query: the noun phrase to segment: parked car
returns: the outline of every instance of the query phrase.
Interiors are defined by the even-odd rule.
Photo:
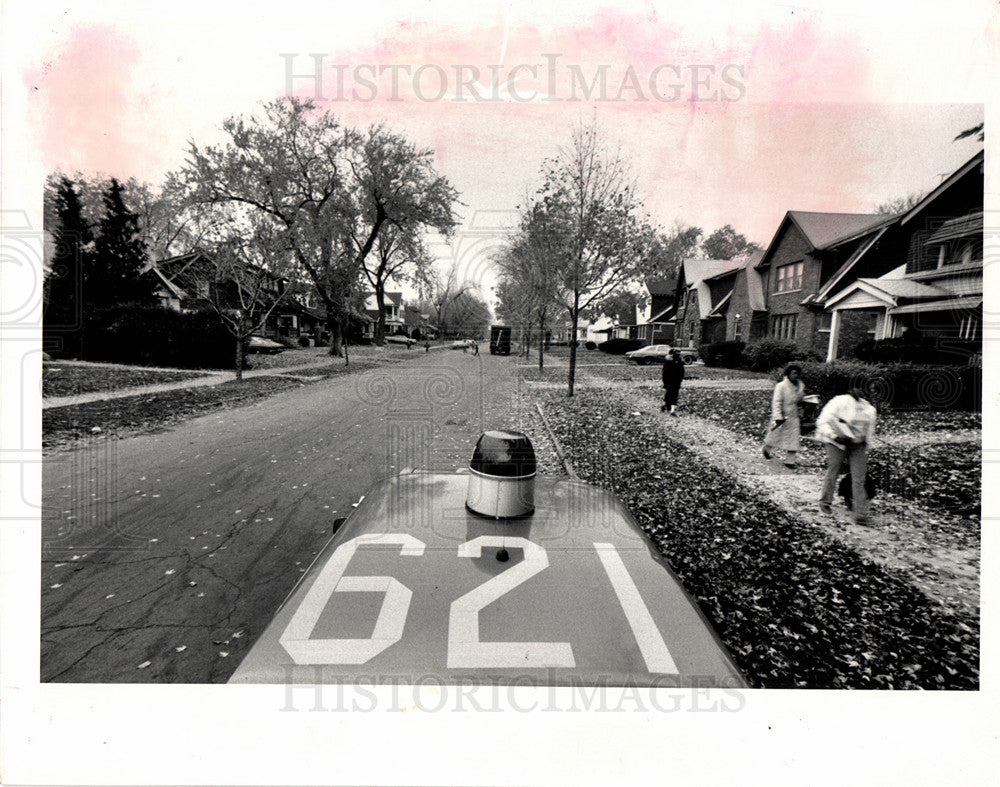
[[[678,349],[685,364],[690,364],[697,360],[697,351],[680,348],[673,348],[669,345],[657,344],[659,345],[650,345],[625,353],[624,356],[627,361],[632,361],[640,365],[645,365],[651,363],[663,363],[663,362],[672,349]]]
[[[386,337],[386,342],[393,344],[401,344],[407,347],[411,347],[417,343],[417,340],[404,335],[393,335]]]
[[[476,344],[476,340],[472,339],[462,339],[454,341],[451,345],[451,349],[469,349],[473,348]]]
[[[255,335],[250,337],[246,347],[246,352],[250,353],[271,354],[276,354],[281,352],[287,348],[280,343],[265,337]]]
[[[379,676],[379,681],[406,684],[432,679],[441,684],[744,688],[746,682],[705,617],[622,503],[608,491],[576,480],[536,475],[536,459],[530,440],[519,432],[489,431],[480,436],[468,468],[456,472],[410,471],[385,479],[369,490],[346,519],[326,522],[334,532],[229,680],[234,683],[304,685],[357,683]]]

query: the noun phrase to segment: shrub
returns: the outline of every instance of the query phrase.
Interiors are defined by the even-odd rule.
[[[597,345],[594,341],[588,340],[585,344],[585,348],[592,351],[597,349]]]
[[[231,368],[235,367],[236,339],[226,329],[217,315],[209,311],[184,313],[158,306],[127,305],[98,310],[92,309],[86,314],[81,335],[81,359],[143,365],[169,366],[183,368]]]
[[[639,340],[615,338],[604,342],[598,345],[599,350],[606,353],[620,355],[639,348],[645,346],[645,342]]]
[[[707,366],[731,368],[741,368],[744,364],[743,352],[746,345],[743,341],[737,340],[717,342],[705,345],[700,350],[701,356]]]
[[[301,347],[309,347],[311,340],[309,336],[302,335],[298,339],[298,345]]]
[[[808,393],[819,395],[824,402],[837,395],[845,393],[852,387],[862,388],[869,400],[880,409],[980,410],[982,405],[982,371],[980,367],[963,366],[900,364],[865,364],[860,362],[842,361],[823,363],[804,361],[802,365],[802,377]],[[777,369],[771,376],[780,380],[781,371]]]
[[[747,368],[752,371],[765,372],[784,366],[789,362],[803,353],[797,349],[795,342],[772,339],[763,339],[746,347],[743,352],[744,362]]]
[[[859,360],[870,363],[952,364],[963,363],[972,353],[981,352],[981,344],[961,341],[938,342],[904,338],[862,341],[854,347],[853,354]]]

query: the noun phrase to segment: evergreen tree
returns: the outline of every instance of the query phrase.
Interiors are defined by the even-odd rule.
[[[126,207],[122,196],[123,186],[113,177],[103,197],[105,213],[99,224],[99,234],[95,243],[94,262],[84,280],[86,302],[90,305],[98,307],[129,303],[154,303],[155,280],[142,274],[147,262],[147,249],[140,233],[137,215]]]
[[[45,281],[43,333],[46,349],[56,354],[74,356],[79,352],[84,310],[83,282],[93,256],[93,238],[90,228],[83,217],[82,204],[73,182],[65,176],[56,183],[54,196],[55,214],[53,225],[45,227],[53,239],[54,249]]]

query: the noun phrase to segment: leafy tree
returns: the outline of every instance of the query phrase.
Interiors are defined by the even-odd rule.
[[[558,306],[560,283],[558,257],[566,253],[548,224],[548,215],[542,207],[536,204],[533,208],[522,213],[520,224],[497,259],[500,275],[497,293],[499,300],[498,310],[503,319],[512,325],[521,326],[525,352],[529,352],[532,328],[537,324],[539,340],[538,358],[540,370],[544,368],[545,337],[553,309]]]
[[[620,154],[609,151],[596,125],[581,126],[573,131],[570,145],[543,166],[542,184],[527,212],[537,221],[544,221],[553,243],[562,250],[553,260],[559,284],[559,300],[568,313],[572,333],[568,377],[568,396],[574,392],[579,318],[584,311],[598,306],[621,285],[641,275],[647,268],[647,256],[655,235],[640,212],[641,207],[628,171],[628,163]]]
[[[450,208],[457,194],[431,167],[431,151],[416,149],[402,137],[376,125],[363,134],[344,126],[329,112],[319,113],[314,103],[292,97],[263,104],[263,118],[230,117],[222,124],[228,139],[224,145],[201,147],[192,142],[182,176],[192,199],[199,203],[238,205],[273,222],[282,234],[288,250],[314,286],[325,308],[333,339],[330,353],[341,356],[344,328],[353,315],[365,262],[386,222],[409,231],[429,226],[448,232],[454,223]]]
[[[444,322],[448,332],[455,336],[474,338],[484,337],[492,319],[491,311],[482,297],[471,289],[466,289],[448,304],[444,317]]]
[[[389,224],[383,228],[376,241],[374,253],[368,255],[363,271],[369,285],[373,288],[378,310],[378,317],[374,329],[374,344],[384,344],[385,331],[385,299],[386,285],[389,280],[399,281],[423,278],[423,273],[432,263],[421,236],[395,224]]]
[[[672,229],[666,233],[661,231],[657,233],[648,251],[648,267],[651,275],[659,276],[671,279],[676,278],[683,260],[694,256],[703,233],[700,228],[676,223]]]
[[[83,216],[82,205],[74,184],[68,177],[60,176],[57,181],[51,178],[46,187],[45,229],[51,234],[53,253],[49,262],[44,284],[43,334],[47,346],[54,351],[73,356],[79,352],[84,309],[83,288],[84,269],[88,268],[93,254],[93,239],[91,231]]]
[[[153,280],[142,275],[147,263],[147,249],[140,235],[137,216],[125,204],[123,197],[123,187],[117,179],[112,178],[103,196],[105,211],[99,225],[99,233],[96,239],[92,264],[84,273],[85,296],[88,305],[100,307],[129,303],[155,303]]]
[[[731,225],[727,224],[706,237],[702,244],[702,251],[708,259],[728,260],[761,250],[760,246],[754,242],[749,241],[744,235],[737,233]]]

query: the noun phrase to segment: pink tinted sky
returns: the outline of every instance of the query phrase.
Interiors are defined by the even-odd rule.
[[[902,41],[882,40],[876,56],[872,43],[882,18],[857,19],[790,6],[768,6],[770,16],[682,19],[653,4],[544,18],[494,8],[463,24],[439,17],[384,18],[352,35],[350,25],[326,39],[276,26],[271,38],[262,19],[229,57],[206,44],[211,19],[186,30],[162,18],[146,26],[66,15],[43,52],[23,74],[30,93],[29,109],[44,170],[95,171],[156,181],[181,162],[186,139],[211,140],[226,114],[252,112],[256,102],[283,93],[286,67],[278,52],[296,53],[294,73],[311,72],[310,52],[324,52],[324,105],[355,125],[382,120],[436,151],[437,166],[461,191],[469,243],[476,244],[473,225],[496,225],[534,183],[543,158],[554,154],[574,123],[594,117],[630,157],[649,212],[665,227],[679,220],[710,230],[727,223],[766,245],[786,209],[868,212],[880,200],[929,189],[981,147],[974,141],[952,142],[956,133],[983,120],[976,40],[969,42],[969,21],[952,20],[953,31],[917,14],[896,27]],[[503,63],[503,78],[520,62],[539,69],[515,85],[521,95],[548,92],[544,55],[557,52],[555,101],[454,101],[457,65],[475,66],[488,84],[490,64]],[[607,65],[607,97],[614,98],[630,66],[639,81],[621,92],[622,101],[574,101],[573,67],[589,79]],[[931,40],[966,56],[918,86],[914,79],[928,67],[917,44]],[[395,102],[388,71],[367,89],[365,64],[425,67],[418,88],[403,72]],[[698,92],[739,99],[692,101],[692,65],[714,66],[715,72]],[[683,86],[676,101],[655,100],[648,83],[654,73],[661,95],[669,95],[674,74],[657,66],[679,65]],[[337,101],[336,64],[345,67],[344,101]],[[438,93],[440,67],[448,80],[441,100],[421,101]],[[315,82],[299,79],[295,91],[312,95]]]

